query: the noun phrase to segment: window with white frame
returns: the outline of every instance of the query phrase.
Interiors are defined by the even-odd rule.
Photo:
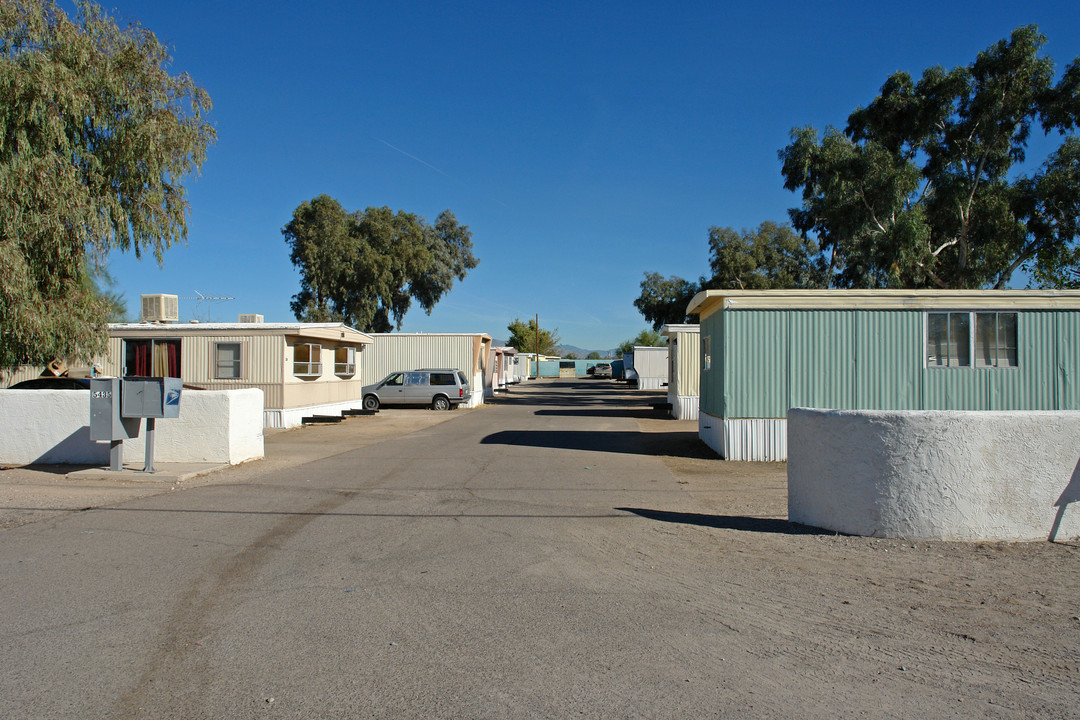
[[[1018,349],[1017,312],[949,312],[926,312],[926,365],[930,368],[970,367],[983,368],[1018,368]]]
[[[215,379],[239,379],[241,375],[241,344],[237,342],[220,342],[214,344]]]
[[[318,376],[322,374],[321,355],[321,345],[310,343],[301,343],[294,346],[294,353],[293,374],[297,376]]]
[[[334,349],[335,355],[335,375],[350,376],[355,375],[356,371],[355,358],[355,347],[338,347]]]

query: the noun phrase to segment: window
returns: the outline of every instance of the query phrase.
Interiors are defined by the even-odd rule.
[[[124,377],[181,377],[180,352],[180,339],[169,340],[147,339],[145,340],[126,340],[124,344]]]
[[[711,370],[711,336],[706,335],[702,337],[702,347],[703,367],[705,371]]]
[[[356,371],[355,358],[355,348],[351,347],[339,347],[335,349],[335,363],[334,370],[336,375],[346,375],[350,376],[355,375]]]
[[[454,373],[436,373],[432,372],[430,376],[430,384],[437,386],[451,386],[455,385],[455,377]]]
[[[426,380],[425,373],[421,372],[409,372],[405,374],[405,386],[411,386],[422,385],[426,384]]]
[[[322,374],[321,359],[321,345],[305,343],[295,345],[294,352],[293,374],[297,376],[318,376]]]
[[[403,386],[404,373],[398,373],[389,377],[383,384],[385,386],[392,386],[394,387]]]
[[[214,343],[215,379],[239,379],[241,375],[241,343]]]
[[[975,361],[976,367],[1018,367],[1017,332],[1017,313],[976,313],[976,350]]]
[[[979,312],[935,312],[926,314],[926,357],[927,367],[973,367],[972,348],[974,348],[974,366],[982,368],[1005,367],[1018,367],[1017,336],[1017,313]]]

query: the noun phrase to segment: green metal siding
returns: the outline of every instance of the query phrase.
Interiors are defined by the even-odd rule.
[[[1057,407],[1062,410],[1080,410],[1080,314],[1063,312],[1057,312],[1055,337],[1058,343],[1057,364],[1054,373]]]
[[[1050,409],[1058,407],[1057,379],[1059,334],[1057,330],[1058,318],[1066,318],[1072,315],[1055,312],[1024,312],[1018,314],[1018,325],[1017,332],[1019,368],[975,369],[975,373],[986,374],[988,381],[988,397],[989,409],[998,410]]]
[[[702,320],[700,327],[700,348],[699,356],[700,378],[700,392],[699,407],[700,411],[719,417],[723,417],[723,355],[721,351],[723,344],[724,312],[718,312]],[[711,343],[710,367],[705,369],[706,351],[705,345],[707,341]]]
[[[922,409],[923,395],[923,349],[921,312],[865,311],[856,311],[856,327],[855,354],[857,367],[855,401],[849,409],[880,409],[885,410]]]
[[[789,407],[788,362],[788,312],[773,310],[741,310],[725,312],[724,338],[721,352],[724,363],[724,417],[755,418],[785,418]],[[712,351],[717,352],[715,339]]]
[[[925,362],[925,313],[921,310],[726,310],[715,313],[702,322],[702,336],[712,336],[712,370],[702,373],[701,411],[727,418],[783,418],[789,408],[799,406],[845,409],[1037,410],[1080,409],[1080,313],[1065,311],[1018,311],[1018,368],[927,368]]]
[[[789,394],[784,411],[776,417],[784,417],[788,407],[850,408],[856,405],[856,353],[851,351],[855,347],[856,311],[815,312],[803,310],[788,312],[788,334],[789,360],[786,368],[789,390]]]

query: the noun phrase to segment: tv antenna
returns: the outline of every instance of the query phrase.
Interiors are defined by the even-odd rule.
[[[192,313],[194,319],[200,322],[212,322],[212,303],[215,302],[235,300],[235,297],[217,296],[208,296],[203,294],[197,290],[194,290],[196,297],[184,297],[178,298],[184,300],[194,300],[195,304]],[[199,316],[200,308],[204,302],[206,305],[206,316],[205,320]]]

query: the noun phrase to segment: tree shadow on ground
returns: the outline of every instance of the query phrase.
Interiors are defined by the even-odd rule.
[[[727,529],[741,531],[793,535],[817,535],[838,536],[844,534],[775,518],[760,518],[744,516],[732,516],[677,512],[641,508],[619,507],[615,510],[632,513],[644,518],[664,522],[686,524],[719,529]]]

